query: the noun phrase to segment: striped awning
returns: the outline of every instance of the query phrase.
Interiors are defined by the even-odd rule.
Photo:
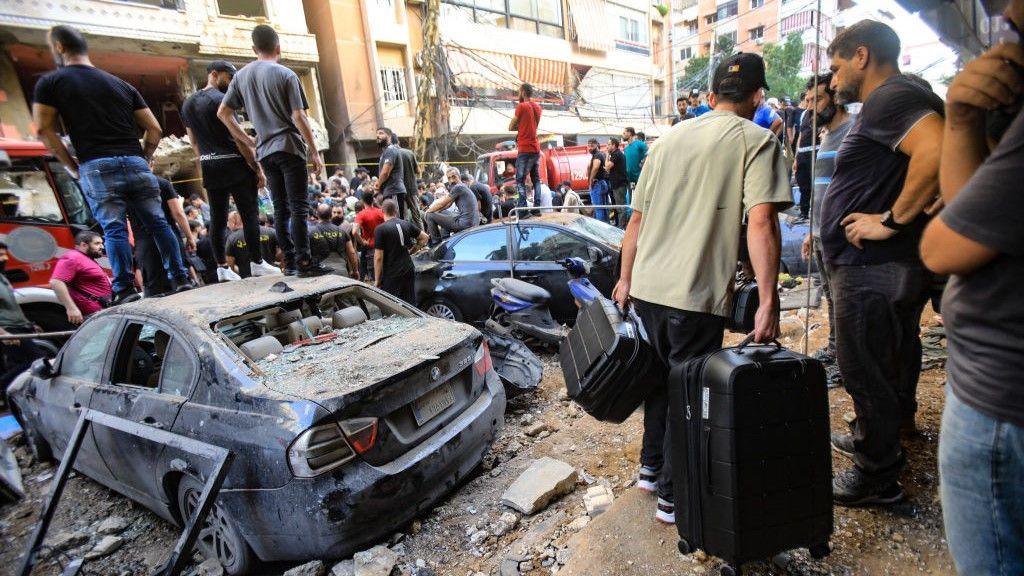
[[[448,67],[451,72],[455,85],[471,88],[517,90],[522,81],[511,55],[477,50],[471,50],[449,45],[446,49]]]
[[[515,68],[523,82],[529,83],[538,90],[561,93],[567,93],[570,67],[568,62],[558,61],[513,55]]]
[[[609,30],[605,0],[569,0],[569,14],[574,36],[579,47],[586,50],[606,52],[611,48],[610,40],[612,36]]]

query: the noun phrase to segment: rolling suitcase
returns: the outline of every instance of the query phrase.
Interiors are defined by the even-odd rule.
[[[828,541],[833,529],[829,411],[824,369],[818,361],[782,348],[780,344],[749,346],[750,337],[742,345],[697,357],[673,369],[669,376],[671,446],[673,462],[688,463],[672,467],[680,551],[686,553],[701,549],[728,562],[721,570],[722,576],[739,575],[742,562],[767,559],[782,551],[805,546],[816,559],[829,554]]]
[[[665,370],[647,341],[641,322],[631,310],[624,315],[612,300],[600,297],[581,309],[574,327],[560,345],[560,360],[568,395],[588,413],[599,420],[616,423],[620,423],[630,416],[647,397],[653,385],[664,379]]]

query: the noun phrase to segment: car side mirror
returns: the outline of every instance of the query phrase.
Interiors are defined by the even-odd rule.
[[[602,250],[594,246],[589,246],[588,249],[589,260],[593,263],[598,263],[602,261],[604,257],[604,254]]]
[[[32,376],[41,379],[51,379],[56,375],[54,368],[49,358],[40,358],[33,362],[30,369]]]

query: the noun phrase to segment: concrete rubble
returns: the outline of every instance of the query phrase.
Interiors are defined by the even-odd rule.
[[[354,563],[354,576],[389,576],[397,563],[399,556],[396,552],[382,545],[378,545],[368,550],[356,553],[353,557]]]
[[[326,570],[322,561],[316,560],[296,567],[284,572],[283,576],[324,576]]]
[[[600,485],[590,487],[584,495],[583,499],[586,510],[590,518],[595,518],[609,509],[614,501],[614,495],[610,487],[600,483]]]
[[[513,482],[503,494],[501,500],[503,504],[528,515],[533,514],[544,508],[555,499],[572,491],[577,479],[576,467],[561,461],[546,456],[537,460]]]
[[[99,558],[110,554],[117,550],[124,544],[124,540],[120,537],[116,536],[105,536],[86,554],[85,558],[88,560]]]
[[[96,532],[102,535],[114,535],[123,532],[131,523],[123,517],[115,516],[106,519],[97,527]]]

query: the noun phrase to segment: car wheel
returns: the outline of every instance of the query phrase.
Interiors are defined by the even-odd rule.
[[[462,315],[460,309],[444,300],[439,299],[430,302],[424,309],[426,313],[432,316],[444,319],[456,321],[462,321]]]
[[[223,567],[225,574],[233,576],[248,574],[253,568],[256,562],[254,554],[249,546],[241,536],[235,523],[219,503],[215,503],[207,515],[200,530],[196,543],[198,549],[203,556],[209,559],[216,559]],[[184,476],[178,485],[178,504],[183,523],[187,523],[188,519],[199,504],[204,485],[191,476]]]

